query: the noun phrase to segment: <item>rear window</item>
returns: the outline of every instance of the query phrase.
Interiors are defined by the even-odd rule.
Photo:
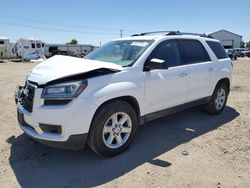
[[[184,56],[185,63],[187,64],[198,63],[203,62],[210,61],[210,59],[204,47],[199,41],[195,40],[185,39],[181,39],[183,40],[179,40],[180,47],[182,52]]]
[[[0,44],[4,44],[4,41],[0,41]]]
[[[228,58],[228,55],[227,55],[225,50],[223,46],[222,47],[221,43],[212,41],[206,41],[206,42],[212,50],[216,56],[218,60],[219,59],[223,59]]]

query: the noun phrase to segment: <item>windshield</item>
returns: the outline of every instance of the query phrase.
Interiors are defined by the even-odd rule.
[[[86,56],[85,59],[95,60],[108,62],[123,66],[124,67],[128,66],[132,66],[134,63],[141,55],[150,45],[154,41],[150,40],[122,40],[118,41],[112,41],[108,43]]]

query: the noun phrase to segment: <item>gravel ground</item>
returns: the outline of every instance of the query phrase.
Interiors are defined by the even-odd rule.
[[[173,115],[150,122],[139,128],[137,136],[129,150],[118,156],[111,158],[102,158],[96,155],[88,148],[81,151],[66,151],[48,147],[37,142],[25,136],[18,126],[16,119],[16,111],[13,94],[17,84],[22,84],[29,69],[35,66],[35,63],[0,63],[0,86],[1,90],[0,101],[1,106],[0,111],[0,180],[2,188],[17,187],[89,187],[97,186],[104,187],[241,187],[250,187],[250,62],[250,58],[239,58],[234,64],[232,89],[229,97],[228,104],[223,113],[217,116],[211,116],[205,113],[199,108],[190,109]]]

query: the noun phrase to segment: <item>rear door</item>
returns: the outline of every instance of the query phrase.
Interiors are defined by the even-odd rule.
[[[181,51],[183,56],[183,60],[186,65],[187,69],[188,77],[188,101],[192,101],[206,97],[210,95],[210,87],[211,77],[213,73],[213,63],[210,58],[207,52],[202,44],[199,40],[191,39],[179,39],[179,43]]]

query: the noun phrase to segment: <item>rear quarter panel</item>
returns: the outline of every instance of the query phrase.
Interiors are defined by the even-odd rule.
[[[224,59],[218,59],[212,50],[206,42],[205,40],[200,40],[200,41],[204,46],[208,53],[210,57],[213,62],[213,71],[214,69],[211,80],[210,93],[210,97],[212,95],[214,90],[216,86],[219,81],[220,80],[224,78],[228,78],[230,82],[230,86],[231,85],[232,77],[231,75],[232,71],[232,62],[230,58],[229,57]],[[208,40],[215,41],[215,40],[211,39],[206,39]],[[218,41],[216,40],[217,42],[220,42]]]

